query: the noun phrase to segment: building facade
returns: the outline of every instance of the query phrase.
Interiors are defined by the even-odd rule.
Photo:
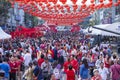
[[[116,22],[120,22],[120,6],[115,7],[115,6],[110,7],[112,8],[104,8],[97,11],[92,15],[92,19],[96,22],[94,23],[98,25],[101,24],[110,24]],[[99,2],[99,0],[96,0],[96,4],[100,3]],[[113,0],[113,2],[117,2],[117,0]],[[109,3],[108,2],[107,0],[106,1],[105,3]]]
[[[9,11],[8,16],[9,14],[9,17],[7,21],[8,26],[15,26],[15,27],[19,25],[24,25],[24,16],[25,14],[23,9],[19,9],[19,7],[17,3],[14,5],[14,8],[10,8]]]

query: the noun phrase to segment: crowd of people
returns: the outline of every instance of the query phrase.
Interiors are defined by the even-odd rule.
[[[91,43],[89,39],[77,33],[70,33],[59,32],[61,33],[54,34],[50,34],[44,37],[44,39],[40,38],[23,38],[25,39],[17,38],[8,40],[0,41],[0,80],[49,80],[120,80],[120,59],[118,55],[112,50],[112,46],[109,44],[101,44],[99,43],[95,45],[94,46],[89,43]]]

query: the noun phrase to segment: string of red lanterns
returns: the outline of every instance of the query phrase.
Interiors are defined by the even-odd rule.
[[[85,3],[89,0],[82,0],[80,5],[79,5],[76,3],[80,0],[69,0],[74,4],[70,5],[66,4],[68,0],[59,0],[59,2],[63,3],[61,4],[63,5],[59,4],[58,5],[58,0],[8,0],[11,2],[12,6],[13,7],[14,7],[14,3],[17,2],[19,4],[20,8],[24,9],[25,12],[31,14],[31,15],[39,17],[43,19],[49,23],[47,24],[63,25],[69,25],[76,24],[80,22],[84,21],[85,18],[89,16],[94,12],[97,10],[104,8],[109,8],[113,6],[119,6],[120,4],[120,0],[119,0],[115,3],[114,4],[112,0],[109,0],[109,3],[104,3],[105,0],[99,0],[99,4],[95,4],[95,0],[90,0],[90,4],[88,5]]]

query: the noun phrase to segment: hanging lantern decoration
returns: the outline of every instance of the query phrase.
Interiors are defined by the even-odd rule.
[[[64,4],[68,1],[66,0],[58,0]]]
[[[102,4],[99,4],[99,9],[104,8],[104,3],[100,3]]]
[[[29,0],[24,0],[24,3],[26,4],[31,1]]]
[[[12,1],[11,5],[12,9],[14,7],[14,3]]]
[[[99,0],[100,3],[103,3],[104,0]]]
[[[96,0],[91,0],[91,3],[94,3],[95,1]]]
[[[115,6],[119,6],[119,3],[118,2],[113,5]]]
[[[118,0],[117,4],[118,3],[120,6],[120,0]]]
[[[96,9],[95,8],[95,4],[93,3],[88,7],[92,10]]]
[[[48,0],[48,2],[51,2],[55,4],[59,1],[57,0]]]
[[[84,9],[87,7],[85,3],[81,5],[81,8]]]
[[[71,0],[73,4],[76,4],[77,0]]]
[[[104,4],[104,1],[106,0],[99,0],[99,3],[97,4],[95,4],[95,0],[81,0],[81,2],[80,6],[79,4],[75,4],[80,0],[70,0],[73,4],[72,6],[68,4],[66,4],[67,0],[59,0],[62,4],[60,4],[59,5],[58,0],[13,0],[9,0],[12,5],[13,8],[14,6],[15,5],[11,3],[13,2],[17,2],[19,6],[19,8],[24,9],[25,12],[37,17],[39,17],[51,24],[60,25],[71,25],[76,24],[83,21],[84,19],[93,13],[97,10],[104,8],[109,8],[113,6],[119,6],[120,4],[120,0],[119,0],[115,3],[114,4],[113,0],[108,0],[109,2],[108,4]],[[91,4],[87,5],[86,6],[86,1],[90,1]]]
[[[41,2],[41,0],[35,0],[35,2]]]
[[[77,10],[78,6],[79,5],[73,5],[74,12]]]
[[[82,2],[80,3],[85,4],[87,0],[82,0]]]
[[[112,7],[113,3],[112,0],[109,0],[108,7]]]

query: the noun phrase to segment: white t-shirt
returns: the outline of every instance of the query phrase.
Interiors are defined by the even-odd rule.
[[[3,49],[1,48],[0,47],[0,51],[3,56]]]
[[[105,61],[102,60],[102,61],[99,59],[98,59],[95,64],[96,67],[99,68],[100,68],[100,63]]]
[[[102,78],[102,80],[106,80],[107,78],[107,74],[108,76],[109,72],[107,68],[102,68],[104,69],[99,68],[99,72]]]
[[[47,62],[43,62],[41,65],[41,68],[43,72],[49,71],[47,72],[50,73],[52,69],[52,66],[50,62],[46,63]]]
[[[32,50],[30,46],[29,49],[30,54],[32,54]]]
[[[59,69],[55,68],[53,71],[54,76],[55,74],[55,79],[60,79],[60,73]]]
[[[71,52],[71,54],[76,55],[77,53],[76,49],[73,49]]]
[[[24,55],[24,59],[25,63],[24,61],[25,66],[29,66],[30,61],[32,61],[31,54],[29,53],[27,53]]]

